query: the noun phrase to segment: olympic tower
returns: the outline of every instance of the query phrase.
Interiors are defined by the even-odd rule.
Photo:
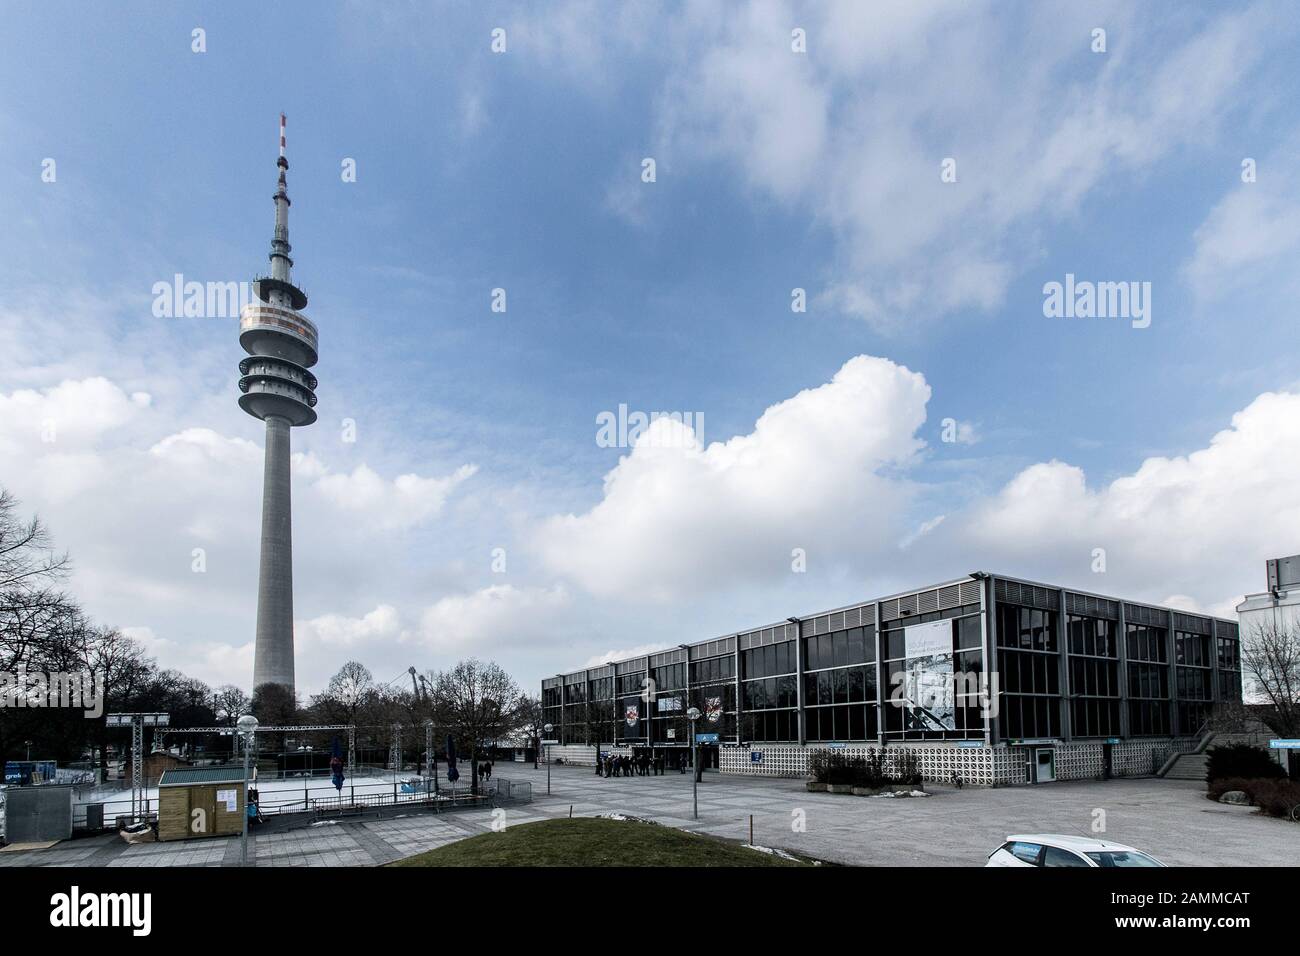
[[[253,281],[254,300],[242,307],[240,323],[240,344],[249,355],[240,362],[240,408],[266,424],[266,434],[254,672],[254,689],[271,682],[294,690],[294,657],[290,461],[290,428],[314,423],[317,379],[309,370],[318,360],[318,331],[303,312],[308,297],[291,279],[293,263],[288,235],[289,198],[286,191],[285,116],[281,114],[277,188],[274,195],[275,225],[270,254],[271,273]]]

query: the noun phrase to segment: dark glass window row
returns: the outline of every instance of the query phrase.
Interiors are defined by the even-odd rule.
[[[1179,733],[1187,735],[1195,734],[1200,730],[1211,715],[1212,705],[1207,702],[1188,701],[1177,704],[1178,711]]]
[[[876,667],[850,667],[805,674],[805,706],[869,701],[875,703],[877,695]]]
[[[797,710],[773,710],[759,713],[746,713],[741,717],[742,739],[747,741],[768,742],[777,742],[798,741],[798,727]]]
[[[804,638],[804,671],[874,662],[875,658],[874,629],[873,625]]]
[[[1219,679],[1219,694],[1220,700],[1239,700],[1241,695],[1241,675],[1238,671],[1221,670],[1218,675]]]
[[[1194,667],[1178,667],[1176,676],[1177,684],[1176,690],[1178,698],[1190,701],[1208,701],[1212,699],[1212,670]],[[1183,728],[1190,732],[1191,728]]]
[[[551,688],[544,688],[542,692],[542,702],[544,707],[558,707],[561,703],[561,691],[559,687],[553,687]]]
[[[1074,737],[1118,737],[1120,733],[1120,703],[1119,699],[1077,698],[1071,701],[1071,732]]]
[[[874,704],[853,704],[853,705],[813,707],[805,711],[806,734],[808,741],[846,741],[873,740],[878,736],[876,708]]]
[[[1129,730],[1131,736],[1168,736],[1170,733],[1168,704],[1163,701],[1129,700]]]
[[[1077,696],[1100,697],[1121,697],[1118,672],[1118,661],[1099,658],[1079,657],[1071,657],[1069,661],[1070,675],[1070,693]]]
[[[614,698],[614,685],[612,677],[596,678],[591,681],[590,700],[608,700]]]
[[[650,678],[654,683],[656,692],[683,688],[687,687],[687,668],[685,662],[651,668],[650,673]]]
[[[1128,666],[1129,687],[1128,696],[1134,699],[1169,699],[1169,672],[1167,666],[1133,661],[1129,661]]]
[[[644,688],[645,672],[638,672],[634,673],[622,675],[617,678],[616,684],[617,692],[616,696],[621,696],[631,694],[638,694],[642,692]]]
[[[1220,669],[1233,670],[1240,670],[1239,649],[1238,641],[1229,639],[1217,638],[1218,665]]]
[[[733,680],[735,676],[735,656],[729,656],[712,658],[691,662],[691,684],[701,684]]]
[[[795,641],[786,641],[773,645],[745,650],[740,652],[743,679],[770,677],[785,674],[794,674],[797,668]]]
[[[564,698],[566,704],[581,703],[586,701],[586,685],[584,684],[565,685],[564,690]]]
[[[1068,650],[1070,654],[1099,657],[1118,658],[1118,649],[1116,634],[1117,626],[1116,622],[1070,614],[1067,618]]]
[[[1180,631],[1174,631],[1175,645],[1175,659],[1177,664],[1189,666],[1209,668],[1213,665],[1210,656],[1210,644],[1211,638],[1207,635],[1203,635]]]
[[[1005,649],[999,651],[1000,689],[1007,693],[1019,693],[1041,695],[1060,695],[1059,657],[1051,654]]]
[[[1050,652],[1058,651],[1056,615],[1051,611],[1000,604],[998,608],[998,644],[1003,647]]]
[[[797,706],[797,678],[794,674],[778,677],[742,682],[742,710],[748,711]]]
[[[1055,738],[1061,735],[1059,698],[1013,694],[1003,694],[1000,700],[1000,715],[1004,736],[1015,739]]]
[[[1131,623],[1126,623],[1127,639],[1127,658],[1133,660],[1168,663],[1167,630],[1163,628]]]

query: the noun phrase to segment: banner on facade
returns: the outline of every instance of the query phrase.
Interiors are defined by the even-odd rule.
[[[906,730],[955,730],[955,695],[951,620],[942,620],[905,627],[905,657],[900,705],[904,708],[904,726]]]

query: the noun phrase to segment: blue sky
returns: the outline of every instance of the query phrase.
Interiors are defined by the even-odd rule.
[[[219,684],[250,670],[261,428],[235,406],[239,348],[230,318],[153,318],[151,287],[179,272],[196,281],[244,280],[266,267],[278,113],[288,114],[290,241],[321,337],[319,424],[294,432],[298,666],[306,690],[354,656],[383,676],[473,653],[502,660],[526,683],[612,650],[701,638],[983,568],[1223,612],[1259,585],[1264,558],[1297,550],[1290,429],[1296,417],[1295,255],[1300,249],[1294,19],[1286,5],[1021,5],[835,4],[570,4],[321,4],[305,9],[236,3],[161,5],[128,21],[110,4],[8,4],[0,48],[0,220],[0,481],[40,514],[77,563],[70,585],[99,619],[132,630],[163,660]],[[596,415],[619,407],[703,412],[706,445],[683,460],[596,444]],[[1077,278],[1152,283],[1152,323],[1043,317],[1043,283]],[[785,426],[755,429],[765,411],[786,401]],[[962,443],[940,441],[945,417],[964,423]],[[41,421],[61,421],[58,441],[33,442]],[[790,311],[794,287],[807,289],[808,312]],[[1092,548],[1107,549],[1106,576],[1092,571]],[[808,571],[791,572],[791,549],[808,552]],[[507,290],[506,314],[488,308],[495,287]],[[956,159],[957,182],[939,181],[944,158]],[[656,182],[641,182],[642,158],[656,159]],[[357,422],[357,442],[340,441],[342,419]],[[1258,181],[1242,183],[1244,158],[1257,160]],[[794,28],[806,31],[807,53],[790,50]],[[492,29],[505,29],[506,52],[491,51]],[[356,183],[339,177],[344,158],[356,160]],[[490,568],[496,547],[509,555],[506,573]]]

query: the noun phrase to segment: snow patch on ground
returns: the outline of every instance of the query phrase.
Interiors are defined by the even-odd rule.
[[[793,862],[804,862],[799,858],[790,853],[779,848],[774,848],[753,844],[741,844],[746,848]],[[820,865],[820,861],[813,860],[813,865]]]
[[[618,812],[611,812],[607,813],[597,814],[595,818],[644,823],[655,825],[659,825],[656,821]]]
[[[911,790],[906,792],[892,791],[874,795],[877,798],[894,798],[917,797],[927,797],[931,794],[922,790]]]

